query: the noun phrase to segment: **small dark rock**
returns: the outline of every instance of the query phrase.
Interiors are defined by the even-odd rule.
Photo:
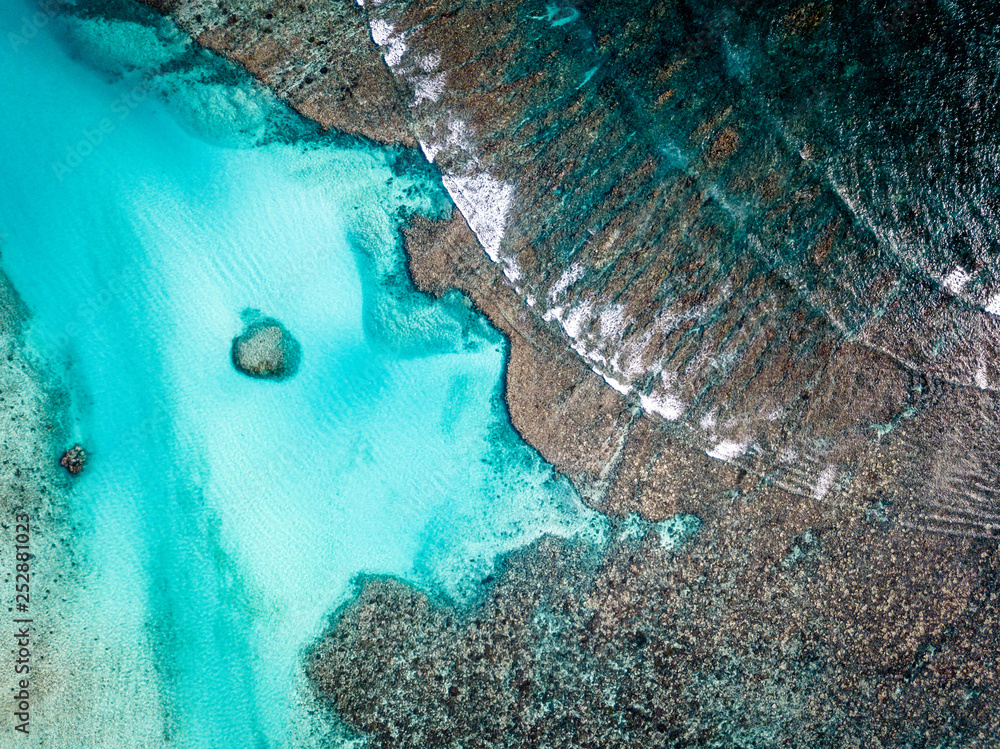
[[[77,475],[82,471],[87,461],[87,452],[78,444],[65,451],[60,460],[60,465],[66,469],[70,474]]]

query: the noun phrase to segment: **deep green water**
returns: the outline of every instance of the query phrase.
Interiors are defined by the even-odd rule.
[[[0,12],[6,42],[0,44],[4,138],[0,147],[2,265],[31,310],[30,348],[71,394],[70,428],[92,457],[71,494],[72,544],[83,567],[81,587],[40,617],[53,621],[50,688],[36,703],[32,745],[51,747],[304,747],[318,743],[328,727],[310,717],[311,694],[303,676],[303,655],[360,572],[396,574],[447,597],[472,598],[498,555],[546,533],[601,538],[603,525],[509,426],[500,391],[506,343],[456,295],[437,303],[413,291],[406,277],[399,230],[408,215],[446,216],[452,208],[437,176],[414,154],[316,133],[231,68],[158,31],[134,23],[54,19],[31,23],[31,6],[12,0]],[[275,383],[240,376],[230,364],[230,345],[247,307],[279,319],[302,344],[302,360],[294,377]]]

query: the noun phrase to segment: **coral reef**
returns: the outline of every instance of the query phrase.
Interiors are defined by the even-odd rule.
[[[76,475],[81,473],[87,461],[87,454],[81,445],[77,444],[65,451],[60,459],[59,464],[71,474]]]
[[[300,111],[327,126],[419,148],[439,169],[458,210],[449,222],[413,221],[406,235],[412,275],[431,294],[459,288],[511,339],[506,396],[514,425],[598,510],[660,521],[688,512],[704,522],[694,540],[672,553],[653,541],[583,551],[546,541],[511,558],[479,608],[461,611],[393,581],[369,580],[336,620],[311,660],[311,673],[342,719],[381,746],[724,746],[729,747],[994,746],[998,734],[997,539],[1000,534],[1000,282],[993,161],[1000,135],[980,114],[996,108],[996,10],[987,4],[640,1],[575,3],[397,0],[355,3],[171,0],[160,4],[194,39],[240,62]]]
[[[288,330],[276,319],[252,311],[244,314],[245,329],[233,339],[231,350],[232,363],[238,371],[254,378],[280,380],[293,376],[297,371],[301,357],[301,346]]]

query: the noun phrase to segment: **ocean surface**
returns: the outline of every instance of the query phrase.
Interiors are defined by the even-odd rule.
[[[303,656],[362,573],[397,575],[451,600],[472,600],[500,554],[548,533],[600,540],[605,525],[510,427],[501,393],[506,344],[457,294],[436,302],[414,291],[406,276],[400,229],[412,213],[444,218],[452,209],[437,174],[412,153],[313,131],[238,71],[205,55],[205,71],[179,64],[188,43],[131,22],[54,18],[19,0],[0,7],[3,139],[0,143],[0,263],[31,311],[28,346],[68,393],[70,430],[91,456],[69,497],[72,537],[48,540],[72,547],[81,569],[79,587],[37,615],[52,622],[44,690],[34,708],[31,745],[51,747],[304,747],[333,740],[337,730],[317,715],[303,671]],[[228,352],[247,308],[278,318],[302,344],[302,362],[295,376],[280,383],[251,379],[234,370]]]

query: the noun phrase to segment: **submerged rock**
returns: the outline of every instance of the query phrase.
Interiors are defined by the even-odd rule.
[[[301,348],[299,343],[285,327],[276,319],[264,316],[255,311],[247,311],[243,316],[246,326],[243,332],[233,339],[231,351],[232,363],[236,369],[247,376],[264,379],[285,379],[294,375],[297,370],[301,356]]]
[[[60,460],[60,465],[66,469],[70,474],[77,475],[82,471],[87,461],[87,452],[78,444],[64,452]]]

